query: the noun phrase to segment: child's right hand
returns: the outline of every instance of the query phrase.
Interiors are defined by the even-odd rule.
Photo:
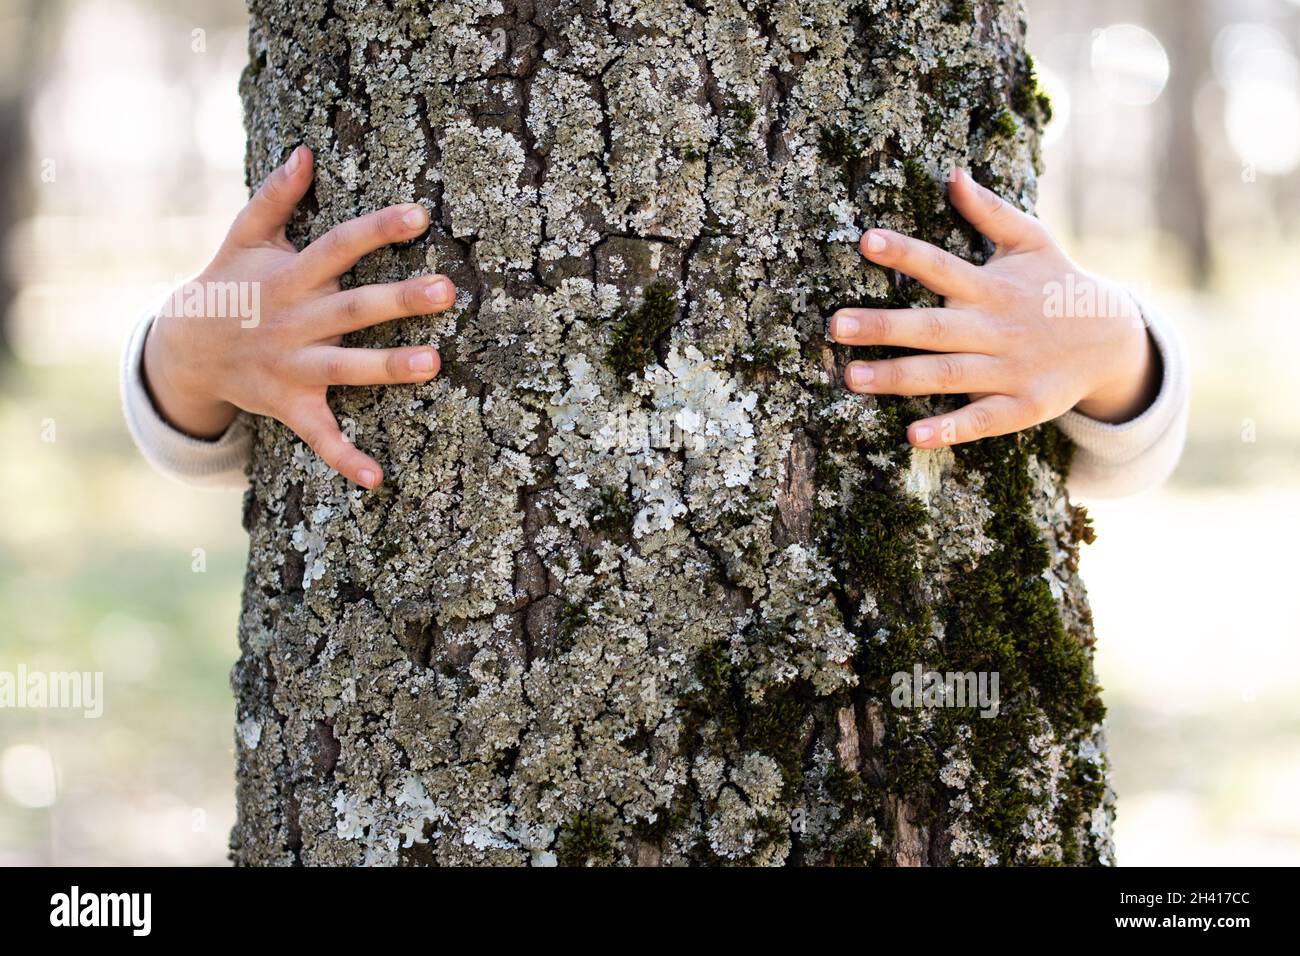
[[[159,412],[174,426],[195,437],[217,437],[227,429],[239,410],[272,417],[286,424],[333,469],[370,490],[382,481],[382,468],[345,438],[325,398],[330,385],[381,385],[424,382],[438,374],[439,354],[430,347],[382,349],[342,348],[341,335],[395,318],[443,312],[455,303],[455,288],[445,276],[429,276],[342,291],[337,279],[363,256],[387,244],[414,239],[428,228],[428,215],[418,203],[392,206],[340,224],[298,253],[283,230],[312,181],[312,154],[300,145],[283,166],[274,170],[236,219],[212,262],[195,280],[204,290],[231,283],[258,283],[260,310],[254,321],[240,315],[192,317],[165,314],[156,317],[144,348],[144,376]]]

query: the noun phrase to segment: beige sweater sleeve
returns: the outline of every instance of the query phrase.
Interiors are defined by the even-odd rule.
[[[179,431],[165,421],[156,409],[144,383],[142,366],[144,345],[153,321],[152,316],[145,316],[134,328],[124,348],[120,378],[122,403],[127,427],[135,443],[145,458],[160,471],[187,484],[211,487],[243,488],[247,483],[244,469],[249,457],[251,442],[250,419],[242,412],[223,435],[213,440],[196,439]]]
[[[1181,455],[1186,439],[1189,409],[1189,383],[1184,349],[1178,332],[1166,318],[1157,312],[1144,308],[1144,319],[1162,362],[1162,382],[1156,398],[1146,410],[1130,421],[1117,424],[1103,423],[1072,410],[1057,419],[1056,424],[1077,446],[1068,481],[1069,492],[1084,497],[1111,498],[1133,494],[1159,485],[1172,473]]]
[[[1188,413],[1188,387],[1183,348],[1175,330],[1158,314],[1148,313],[1149,330],[1163,360],[1162,386],[1152,405],[1134,420],[1119,424],[1106,424],[1072,411],[1056,420],[1059,427],[1077,446],[1069,481],[1070,492],[1087,497],[1120,497],[1157,485],[1171,473],[1180,456],[1185,439]],[[159,415],[145,387],[142,371],[143,347],[153,319],[147,315],[135,328],[124,349],[121,376],[122,401],[128,429],[144,457],[162,472],[191,485],[239,488],[246,486],[245,468],[251,444],[250,417],[242,412],[225,434],[214,440],[195,439],[176,430]]]

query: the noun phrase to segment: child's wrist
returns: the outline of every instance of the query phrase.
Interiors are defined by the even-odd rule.
[[[1159,392],[1163,371],[1158,350],[1146,329],[1143,325],[1127,337],[1124,358],[1114,364],[1116,373],[1075,406],[1075,410],[1090,418],[1110,424],[1120,424],[1135,419],[1151,406]]]
[[[209,439],[220,437],[229,427],[239,412],[234,405],[219,399],[202,397],[194,388],[179,387],[174,380],[175,363],[168,355],[166,322],[176,321],[170,317],[155,318],[144,343],[141,369],[143,382],[157,412],[168,424],[191,437]]]

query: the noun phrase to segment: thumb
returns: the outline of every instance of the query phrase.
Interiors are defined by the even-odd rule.
[[[319,403],[302,410],[284,421],[326,464],[358,485],[373,490],[383,481],[383,471],[374,459],[357,449],[340,431],[336,418],[322,397]]]
[[[283,230],[310,186],[313,176],[313,158],[310,148],[299,146],[293,150],[285,163],[274,170],[265,180],[235,220],[230,231],[230,237],[242,245],[249,245],[282,237]]]
[[[956,209],[983,235],[1000,247],[1011,249],[1032,249],[1040,247],[1048,241],[1047,231],[1038,219],[1029,215],[978,183],[965,170],[958,168],[951,173],[949,185],[949,198]]]

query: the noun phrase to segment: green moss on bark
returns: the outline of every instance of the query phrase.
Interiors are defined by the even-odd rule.
[[[610,342],[606,354],[606,363],[621,378],[639,371],[655,360],[655,346],[669,331],[678,317],[679,308],[677,300],[667,282],[657,281],[646,288],[640,305],[634,309],[620,311],[614,318]]]

